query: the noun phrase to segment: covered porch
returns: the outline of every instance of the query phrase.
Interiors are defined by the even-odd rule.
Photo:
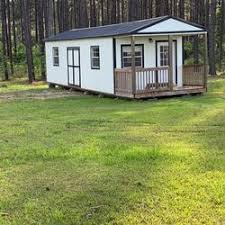
[[[146,98],[170,96],[193,94],[203,93],[207,91],[207,80],[208,68],[207,64],[208,57],[207,36],[207,32],[189,32],[187,33],[166,33],[160,36],[167,44],[168,48],[162,48],[163,52],[156,53],[156,61],[162,61],[157,63],[155,67],[146,67],[143,62],[143,66],[137,66],[136,59],[137,54],[135,50],[136,44],[136,39],[146,37],[149,41],[153,36],[157,41],[157,36],[145,34],[133,35],[129,36],[131,51],[131,66],[129,67],[114,68],[114,94],[117,96],[132,98]],[[179,68],[179,80],[177,76],[177,63],[175,61],[179,55],[175,50],[175,42],[174,38],[178,37],[182,38],[182,58],[183,56],[183,37],[191,36],[200,37],[204,44],[204,56],[202,62],[197,64],[191,63],[185,64],[183,59],[180,67]],[[167,58],[164,63],[160,57],[160,54]],[[145,57],[146,53],[142,56]]]

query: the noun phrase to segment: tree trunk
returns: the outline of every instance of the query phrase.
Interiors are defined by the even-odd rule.
[[[124,0],[122,0],[121,7],[121,13],[122,15],[121,16],[122,22],[125,22],[126,18],[125,20],[125,4]]]
[[[15,7],[14,0],[12,0],[12,15],[13,29],[13,38],[14,52],[14,57],[17,58],[17,43],[16,28],[16,24],[15,11]]]
[[[111,24],[115,24],[117,22],[117,18],[115,17],[117,17],[116,12],[116,0],[115,0],[111,2]]]
[[[34,1],[35,9],[34,7],[35,13],[35,40],[37,44],[39,42],[38,35],[39,37],[38,32],[38,0],[36,0]]]
[[[54,23],[53,27],[54,35],[55,35],[57,31],[56,18],[56,5],[55,0],[53,0],[53,21]]]
[[[225,25],[225,1],[223,0],[221,0],[220,18],[219,29],[219,48],[218,46],[219,50],[219,69],[222,70],[222,63],[224,56],[224,46],[223,48],[224,41]]]
[[[161,0],[155,0],[155,13],[156,17],[157,17],[161,16],[162,11],[161,8]]]
[[[117,20],[116,18],[116,23],[120,23],[121,20],[120,15],[121,14],[120,9],[120,0],[117,0],[116,3],[116,11],[117,17],[116,15]]]
[[[191,13],[190,17],[192,22],[198,23],[198,14],[199,16],[198,4],[199,0],[195,1],[197,0],[191,0],[191,8],[190,15]],[[195,64],[199,64],[199,47],[198,36],[196,35],[194,35],[193,40],[192,46],[194,58],[194,62]]]
[[[21,2],[22,4],[21,0],[18,1],[20,1],[19,8],[20,13],[19,16],[20,14],[19,18],[20,17],[19,21],[19,25],[21,36],[21,40],[24,45],[25,43],[24,33],[23,26],[23,10],[22,6]]]
[[[64,27],[63,31],[65,31],[69,30],[69,13],[68,0],[64,0],[64,20],[63,29]]]
[[[34,70],[33,61],[32,49],[31,36],[31,26],[30,9],[30,1],[28,0],[20,0],[23,12],[27,12],[25,13],[23,13],[23,26],[25,42],[26,50],[26,55],[28,71],[28,78],[31,83],[35,80]]]
[[[53,27],[54,29],[54,24],[53,9],[54,11],[53,6],[53,0],[45,0],[46,2],[46,8],[45,21],[46,37],[48,37],[52,35],[53,35],[54,32]]]
[[[206,0],[205,3],[205,24],[204,24],[208,31],[209,27],[209,0]]]
[[[52,32],[53,24],[51,29],[50,30],[50,31],[48,30],[49,22],[47,17],[46,19],[46,17],[48,14],[49,13],[44,12],[44,8],[46,5],[44,5],[44,2],[46,0],[37,0],[38,2],[37,6],[38,24],[38,43],[40,48],[41,66],[41,74],[42,80],[44,80],[46,79],[45,66],[45,54],[44,37],[44,24],[43,20],[45,16],[45,24],[46,35],[49,35],[49,33],[51,30]],[[45,2],[45,4],[47,4],[47,2]],[[45,10],[47,11],[46,7]]]
[[[105,24],[105,20],[104,9],[104,0],[100,0],[100,6],[101,16],[101,20],[100,18],[101,22],[101,25],[104,25]]]
[[[140,5],[139,5],[137,0],[129,0],[128,3],[128,20],[131,21],[138,20],[140,17],[139,10],[140,12]]]
[[[3,57],[2,55],[3,60],[4,76],[4,80],[9,80],[8,68],[7,63],[7,56],[6,45],[7,45],[6,43],[7,39],[6,41],[7,26],[6,22],[5,5],[5,0],[1,0],[0,2],[1,6],[0,5],[1,13],[2,30],[2,41],[3,47],[2,45],[3,51]]]
[[[96,7],[95,0],[91,0],[89,1],[90,3],[90,25],[91,27],[95,27],[97,24],[96,11]]]
[[[184,4],[184,0],[180,0],[179,3],[179,16],[180,18],[184,18],[184,14],[185,16],[184,11],[184,6],[185,8]]]
[[[75,0],[74,3],[74,11],[75,27],[78,28],[83,28],[88,27],[88,17],[87,6],[86,1],[82,0]]]
[[[199,0],[198,4],[199,18],[199,23],[202,25],[206,24],[205,23],[205,19],[206,15],[205,14],[205,10],[201,10],[205,8],[205,0]]]
[[[153,9],[152,4],[153,6],[153,2],[152,1],[154,0],[147,0],[147,2],[148,14],[147,18],[152,18],[153,16]]]
[[[216,63],[215,42],[215,36],[216,18],[216,10],[217,0],[211,0],[210,8],[209,21],[209,74],[212,75],[216,75]]]
[[[7,26],[8,24],[8,53],[10,64],[11,75],[15,74],[14,73],[13,60],[12,45],[12,39],[11,24],[11,13],[10,2],[11,1],[7,0],[7,13],[8,21]]]

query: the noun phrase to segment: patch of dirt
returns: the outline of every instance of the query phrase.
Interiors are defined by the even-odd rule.
[[[42,100],[51,99],[68,97],[73,96],[82,96],[83,94],[82,92],[76,91],[57,90],[45,89],[47,90],[39,91],[18,91],[6,93],[0,93],[0,100],[3,101],[21,100],[30,99],[35,99]]]

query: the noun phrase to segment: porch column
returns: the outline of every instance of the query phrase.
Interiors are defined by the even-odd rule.
[[[208,33],[206,33],[204,34],[205,40],[204,39],[205,43],[205,47],[204,60],[204,88],[208,89],[207,88],[208,72]]]
[[[174,90],[173,89],[173,36],[171,35],[168,36],[169,54],[169,65],[168,78],[170,91]]]
[[[133,94],[135,97],[136,89],[136,75],[135,60],[135,40],[134,36],[131,36],[131,54],[132,60],[131,64],[132,76],[132,88]]]

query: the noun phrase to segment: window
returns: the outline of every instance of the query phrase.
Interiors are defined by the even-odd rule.
[[[100,53],[99,46],[92,46],[91,49],[91,68],[94,69],[100,69]]]
[[[53,47],[53,65],[55,66],[59,66],[59,51],[58,47]]]
[[[122,68],[127,67],[131,67],[132,65],[132,53],[131,46],[129,45],[124,46],[126,45],[122,46]],[[135,45],[135,66],[138,67],[142,67],[144,66],[143,59],[143,45]]]
[[[169,62],[169,47],[165,45],[161,46],[160,47],[160,66],[168,66]]]

